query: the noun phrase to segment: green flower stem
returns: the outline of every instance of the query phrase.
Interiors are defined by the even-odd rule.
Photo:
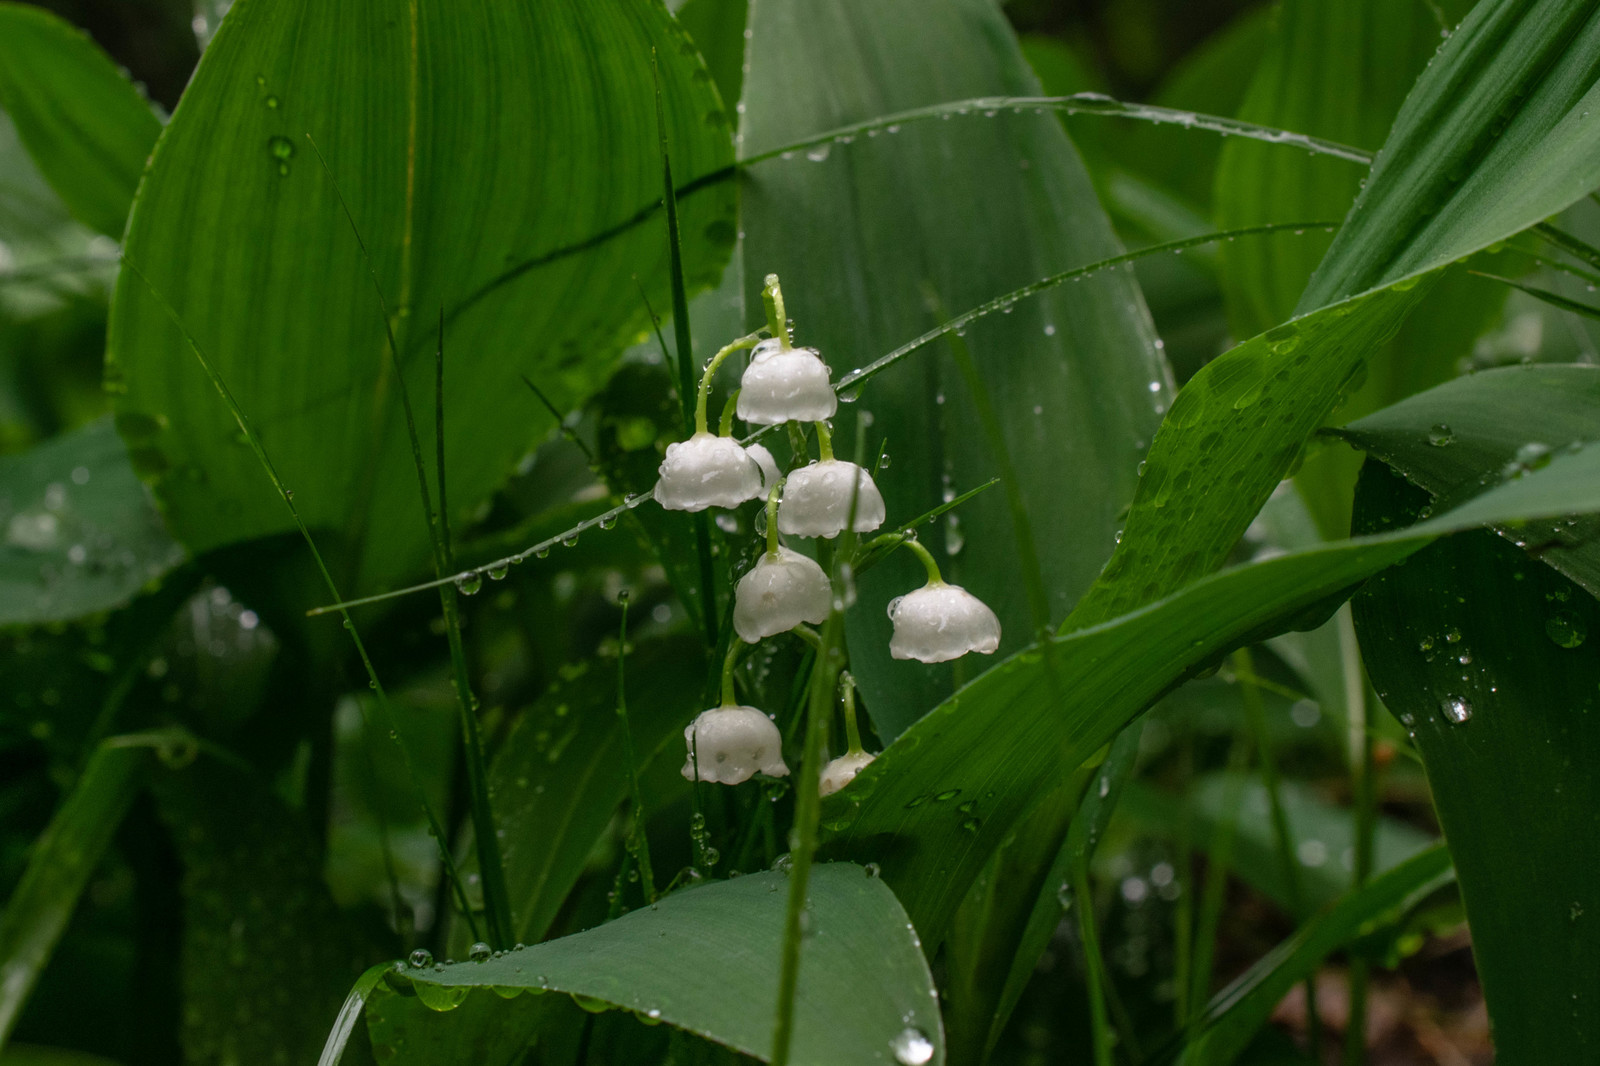
[[[732,435],[733,422],[741,389],[735,389],[729,396],[722,412],[719,425],[719,436],[728,437]]]
[[[752,347],[761,340],[759,333],[752,333],[725,346],[716,353],[708,363],[699,383],[695,414],[695,428],[697,433],[708,433],[708,419],[707,415],[708,399],[711,382],[721,363],[733,352]]]
[[[821,461],[830,461],[834,459],[834,454],[830,429],[825,421],[819,421],[815,423],[817,429],[820,457]]]
[[[780,479],[772,488],[769,493],[766,505],[766,515],[767,527],[766,532],[767,552],[768,558],[776,558],[779,553],[779,533],[777,519],[780,495],[786,479]]]
[[[777,274],[767,274],[764,280],[763,297],[768,329],[772,337],[779,341],[780,350],[787,351],[792,347],[789,336],[784,302]]]
[[[864,754],[864,748],[861,742],[857,719],[855,682],[852,675],[847,671],[840,674],[840,688],[843,699],[847,742],[847,755],[857,755]]]
[[[735,638],[730,640],[721,675],[721,698],[720,707],[729,708],[737,706],[735,695],[733,673],[739,656],[743,648],[743,642]]]
[[[626,671],[629,597],[625,589],[619,599],[621,618],[619,630],[617,693],[617,714],[621,720],[629,777],[630,792],[633,806],[633,825],[629,831],[627,853],[637,864],[646,901],[653,904],[657,898],[645,827],[647,818],[639,782],[638,763],[626,700]],[[627,857],[618,875],[626,871]]]
[[[901,545],[909,549],[920,558],[927,572],[929,585],[944,585],[937,563],[931,553],[913,537],[907,537],[901,541]]]

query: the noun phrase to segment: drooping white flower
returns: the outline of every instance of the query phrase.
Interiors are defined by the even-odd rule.
[[[972,651],[989,654],[997,650],[1001,633],[1000,621],[989,607],[962,587],[931,580],[925,587],[891,601],[887,610],[894,627],[890,647],[892,657],[934,663],[952,660]]]
[[[757,345],[741,380],[741,389],[736,407],[737,416],[750,424],[773,425],[790,421],[813,422],[831,418],[837,410],[837,398],[830,384],[828,367],[814,348],[787,348],[775,338]]]
[[[883,523],[886,513],[884,501],[871,476],[857,464],[835,459],[825,459],[789,473],[778,514],[779,530],[785,534],[804,537],[835,537],[849,524],[853,500],[855,511],[854,531],[865,532],[876,529]]]
[[[842,789],[866,766],[875,759],[875,755],[861,751],[846,754],[830,761],[823,769],[819,786],[819,796],[825,797]]]
[[[830,610],[832,594],[828,577],[815,561],[788,548],[778,547],[776,552],[764,552],[753,568],[738,581],[735,592],[734,627],[740,638],[748,643],[755,643],[766,637],[789,631],[803,622],[817,624],[826,620]]]
[[[698,432],[685,441],[669,444],[659,470],[659,478],[654,490],[654,496],[661,506],[669,510],[700,511],[712,506],[730,508],[762,494],[762,470],[758,462],[735,440],[705,432]]]
[[[747,454],[756,461],[762,472],[762,493],[769,491],[778,481],[782,475],[774,458],[769,450],[763,445],[759,443],[753,443],[746,447]]]
[[[782,757],[782,736],[773,721],[756,708],[741,705],[712,708],[701,713],[684,731],[688,752],[682,774],[690,781],[696,780],[696,762],[699,780],[730,785],[742,783],[758,772],[771,776],[785,776],[790,772]]]

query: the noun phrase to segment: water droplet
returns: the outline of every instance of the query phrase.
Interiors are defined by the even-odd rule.
[[[1460,643],[1462,636],[1458,629],[1452,627],[1444,633],[1444,639],[1449,643]]]
[[[286,173],[288,164],[295,153],[295,146],[288,138],[281,136],[272,136],[268,142],[268,147],[271,157],[279,163],[280,173]]]
[[[420,948],[413,951],[410,955],[408,960],[410,965],[415,968],[425,968],[433,965],[433,955],[426,949]]]
[[[824,143],[813,147],[806,152],[807,159],[814,162],[823,162],[828,158],[831,150],[831,144]]]
[[[908,1027],[893,1038],[890,1045],[895,1061],[903,1066],[921,1066],[931,1061],[935,1053],[935,1046],[925,1032],[915,1027]]]
[[[870,862],[864,865],[864,869],[868,877],[873,878],[878,878],[881,874],[881,869],[878,863]]]
[[[1448,424],[1440,422],[1434,425],[1428,433],[1428,444],[1438,447],[1445,447],[1452,443],[1455,438],[1454,432]]]
[[[482,585],[482,574],[477,571],[469,571],[455,578],[455,586],[462,595],[472,595],[479,591]]]
[[[1469,700],[1459,696],[1450,696],[1440,701],[1440,709],[1446,720],[1454,724],[1463,724],[1471,718],[1473,709]]]
[[[469,949],[468,955],[471,960],[475,962],[484,962],[489,960],[493,953],[491,948],[486,942],[475,942]]]
[[[503,580],[508,576],[509,570],[509,565],[505,563],[501,563],[489,567],[486,572],[490,580],[495,581],[499,581]]]
[[[1547,636],[1560,647],[1567,649],[1578,648],[1587,638],[1587,627],[1581,618],[1573,612],[1563,611],[1555,614],[1546,620],[1545,629]]]
[[[961,788],[953,788],[941,792],[935,795],[934,799],[940,802],[944,802],[954,798],[961,793]]]
[[[579,540],[579,535],[575,532],[562,538],[560,542],[563,547],[570,548],[575,546]]]
[[[274,95],[270,95],[265,98],[265,106],[270,109],[277,109],[279,106],[279,99]]]

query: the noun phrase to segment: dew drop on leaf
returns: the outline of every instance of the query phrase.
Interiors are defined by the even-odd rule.
[[[1572,612],[1563,611],[1553,615],[1546,620],[1545,629],[1547,636],[1560,647],[1567,649],[1578,648],[1587,638],[1587,628],[1582,619]]]
[[[469,958],[475,962],[484,962],[489,960],[493,954],[492,949],[486,942],[480,942],[473,943],[469,949]]]
[[[482,585],[482,574],[477,571],[469,571],[455,578],[456,589],[463,595],[472,595],[479,591]]]
[[[420,948],[413,951],[410,955],[408,960],[411,966],[415,968],[425,968],[433,965],[433,957],[427,949]]]
[[[1472,705],[1466,698],[1458,696],[1449,696],[1440,701],[1440,709],[1446,720],[1453,724],[1463,724],[1471,718],[1473,711]]]
[[[1447,424],[1442,422],[1433,425],[1428,434],[1428,443],[1436,447],[1445,447],[1452,443],[1455,438],[1454,430]]]
[[[935,1052],[935,1046],[924,1031],[914,1027],[907,1027],[894,1037],[890,1045],[896,1062],[904,1066],[922,1066],[932,1060]]]

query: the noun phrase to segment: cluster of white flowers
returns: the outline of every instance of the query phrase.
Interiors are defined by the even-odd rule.
[[[738,638],[748,644],[827,619],[837,598],[828,574],[813,559],[780,543],[780,536],[834,539],[847,529],[860,534],[878,529],[887,518],[884,499],[866,468],[834,457],[828,420],[837,412],[837,401],[827,366],[816,349],[793,347],[776,275],[767,275],[765,292],[769,337],[752,334],[721,349],[707,365],[698,390],[695,434],[668,446],[653,496],[666,509],[688,511],[734,507],[765,495],[767,499],[767,549],[736,585],[733,621]],[[933,663],[947,661],[970,652],[993,653],[1000,642],[1000,625],[993,611],[964,589],[943,582],[932,555],[909,535],[890,535],[919,555],[928,572],[928,584],[890,603],[892,657]],[[737,644],[726,660],[723,704],[704,712],[684,731],[690,754],[682,773],[690,779],[737,785],[757,773],[786,776],[778,727],[762,711],[733,702],[731,675]],[[711,380],[723,359],[743,349],[753,349],[732,409],[740,419],[754,426],[815,425],[820,457],[783,475],[770,452],[761,444],[742,445],[730,435],[727,414],[719,434],[709,431],[706,411]],[[851,749],[824,768],[820,789],[823,796],[844,787],[874,757],[861,749],[855,726],[853,685],[846,684],[845,695]]]

